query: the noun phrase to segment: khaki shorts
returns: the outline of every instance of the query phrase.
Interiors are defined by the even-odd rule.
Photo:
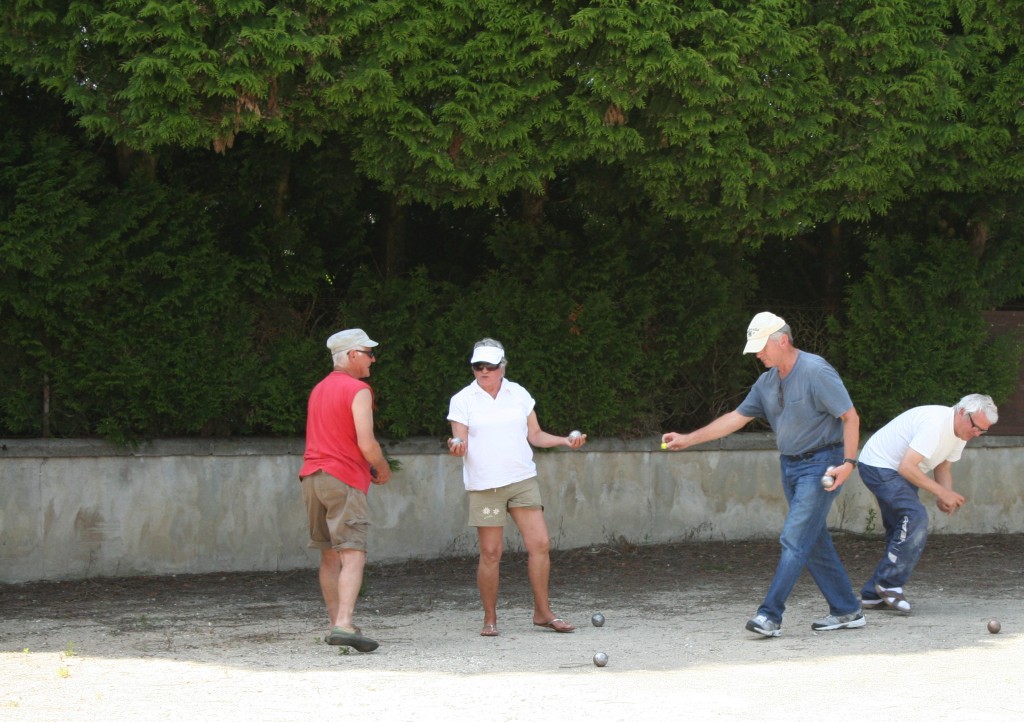
[[[469,506],[469,515],[468,527],[500,527],[505,525],[508,508],[543,508],[537,476],[532,478],[494,489],[468,492]]]
[[[310,537],[309,547],[320,549],[352,549],[366,551],[369,524],[367,498],[366,493],[345,484],[322,470],[301,479],[303,498],[306,506]]]

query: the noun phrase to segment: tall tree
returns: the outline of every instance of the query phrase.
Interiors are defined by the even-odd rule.
[[[0,38],[5,64],[69,102],[84,128],[136,149],[204,144],[226,153],[240,133],[259,133],[293,148],[341,133],[349,139],[361,172],[408,203],[491,205],[513,190],[541,195],[560,170],[589,159],[623,165],[626,188],[654,198],[662,210],[729,240],[799,233],[809,225],[834,218],[864,220],[906,194],[925,166],[952,143],[972,143],[962,73],[996,60],[1016,13],[1000,5],[937,0],[810,4],[793,0],[646,1],[450,0],[426,2],[351,0],[76,0],[12,0],[1,15]],[[993,82],[995,101],[1010,104],[1014,87],[1004,79]]]

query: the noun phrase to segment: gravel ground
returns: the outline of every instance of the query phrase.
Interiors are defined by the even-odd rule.
[[[766,591],[778,554],[777,541],[713,542],[634,546],[626,543],[555,552],[551,593],[556,612],[577,624],[575,634],[559,634],[532,626],[524,557],[510,554],[503,563],[499,638],[480,638],[481,613],[474,581],[475,558],[457,558],[369,566],[357,616],[365,632],[382,642],[376,653],[361,654],[323,644],[326,623],[314,569],[289,572],[108,579],[0,586],[0,720],[224,720],[243,716],[257,720],[308,720],[318,715],[356,716],[387,720],[533,720],[538,718],[632,720],[645,717],[729,720],[889,718],[904,720],[1009,720],[1024,714],[1020,677],[1024,676],[1024,535],[934,535],[907,592],[915,608],[909,617],[875,610],[864,629],[817,633],[809,625],[828,610],[806,574],[791,597],[780,639],[759,638],[742,629]],[[879,538],[837,534],[836,542],[855,586],[866,579],[882,551]],[[589,623],[598,610],[608,619],[602,628]],[[600,669],[591,660],[601,650],[610,657]],[[986,631],[992,617],[1002,622],[998,635]]]

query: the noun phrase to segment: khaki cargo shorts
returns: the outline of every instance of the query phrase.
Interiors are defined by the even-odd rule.
[[[320,549],[353,549],[366,551],[369,525],[367,497],[365,493],[346,484],[323,471],[318,471],[301,479],[303,498],[306,506],[310,537],[309,547]]]

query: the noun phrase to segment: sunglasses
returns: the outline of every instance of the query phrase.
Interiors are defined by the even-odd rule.
[[[496,370],[501,367],[499,365],[482,362],[472,363],[473,370],[478,372],[483,371],[487,371],[491,372]]]
[[[367,355],[370,359],[376,359],[376,355],[374,351],[370,350],[356,349],[352,349],[353,351]]]
[[[986,433],[990,429],[980,427],[974,422],[972,414],[968,412],[967,416],[973,429],[982,434]]]

